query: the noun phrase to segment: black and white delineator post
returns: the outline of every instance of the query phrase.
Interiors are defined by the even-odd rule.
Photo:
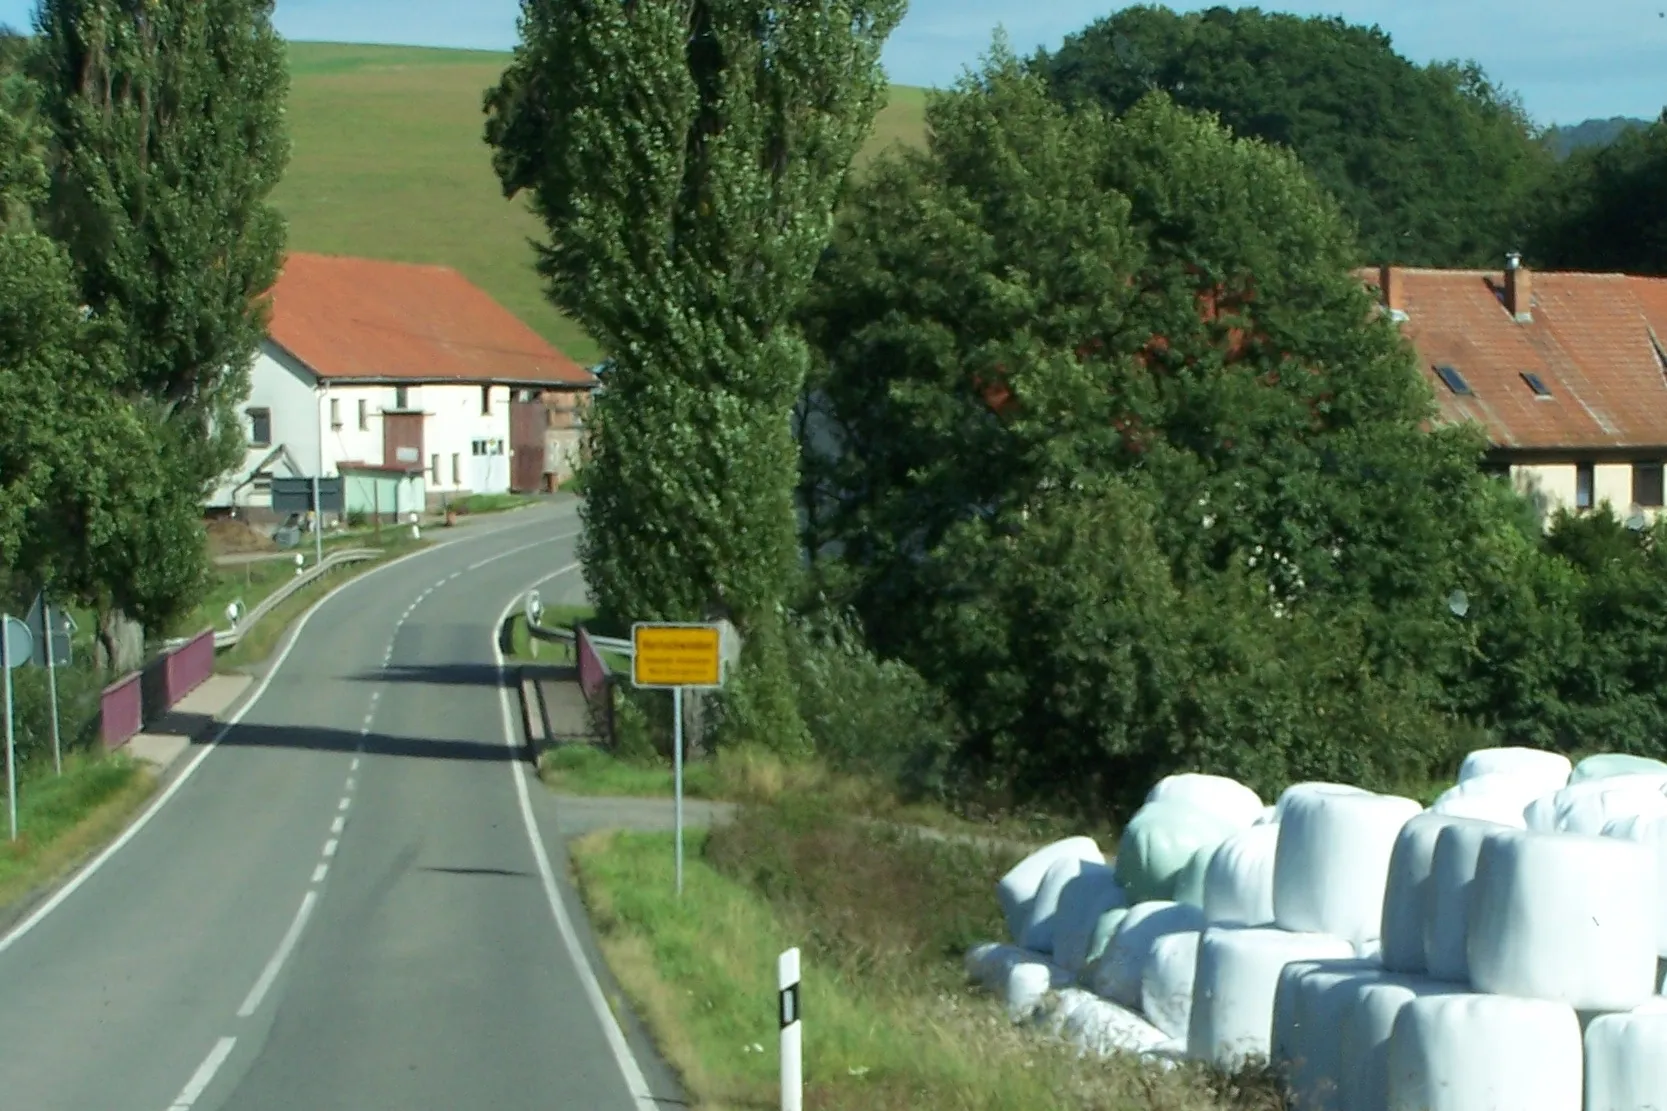
[[[800,1002],[800,949],[794,948],[781,953],[778,959],[778,988],[780,1031],[781,1111],[802,1111],[802,1028]]]

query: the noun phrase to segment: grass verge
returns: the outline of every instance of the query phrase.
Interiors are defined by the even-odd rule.
[[[1127,1058],[1087,1059],[1007,1023],[991,1001],[967,994],[958,968],[961,947],[1001,929],[991,884],[1011,857],[966,846],[950,846],[860,826],[827,813],[763,807],[713,831],[691,835],[683,898],[673,896],[670,839],[662,834],[602,833],[573,844],[577,880],[613,972],[699,1109],[774,1107],[777,1089],[774,961],[778,951],[797,944],[804,952],[806,1108],[894,1109],[945,1106],[977,1111],[1219,1111],[1271,1111],[1280,1104],[1272,1087],[1227,1079],[1190,1065],[1165,1073]]]
[[[461,514],[474,515],[501,512],[533,504],[538,500],[535,496],[522,494],[504,493],[489,494],[477,492],[449,502],[449,507]]]
[[[372,568],[426,546],[426,541],[400,538],[386,545],[380,557],[346,565],[301,589],[278,605],[259,622],[247,628],[238,643],[216,656],[216,669],[223,672],[243,670],[267,659],[290,625],[323,596],[342,583],[363,574]]]
[[[46,773],[19,783],[19,840],[0,843],[0,913],[28,894],[68,873],[92,852],[108,843],[151,796],[157,783],[150,771],[124,755],[78,753],[66,757],[62,777]]]

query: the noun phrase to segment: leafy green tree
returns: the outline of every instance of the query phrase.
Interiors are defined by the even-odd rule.
[[[838,0],[811,6],[754,0],[650,0],[624,5],[528,0],[514,62],[486,99],[488,140],[506,195],[528,194],[550,233],[538,260],[553,302],[581,323],[612,358],[607,388],[588,415],[584,561],[601,610],[617,620],[733,618],[744,636],[744,667],[726,701],[728,721],[777,744],[796,744],[803,733],[786,680],[780,614],[798,559],[793,498],[797,457],[789,420],[805,371],[807,352],[791,320],[829,235],[835,201],[884,93],[879,51],[903,11],[903,0]]]
[[[1263,763],[1259,783],[1291,770],[1394,778],[1402,754],[1415,764],[1445,758],[1454,734],[1432,726],[1441,672],[1461,667],[1465,635],[1443,600],[1478,570],[1469,548],[1503,513],[1477,466],[1483,446],[1472,430],[1426,430],[1435,408],[1411,351],[1350,270],[1355,245],[1337,208],[1289,153],[1230,133],[1154,93],[1115,120],[1090,107],[1068,113],[999,45],[984,71],[929,105],[930,151],[884,162],[856,189],[803,316],[821,359],[811,398],[831,435],[806,447],[821,533],[811,542],[838,571],[877,646],[956,694],[975,751],[1005,753],[1003,768],[1040,767],[1057,783],[1064,751],[1095,759],[1128,790],[1135,756],[1154,772],[1173,761]],[[1094,675],[1124,676],[1115,727],[1086,695]],[[1168,663],[1133,662],[1159,641],[1186,647]],[[1106,531],[1107,516],[1145,520],[1143,539]],[[1195,693],[1163,706],[1155,675]],[[1150,575],[1124,573],[1124,558],[1158,565]],[[1304,704],[1333,706],[1333,719],[1319,724]],[[1359,744],[1338,747],[1344,723]]]
[[[1420,68],[1396,53],[1387,33],[1332,18],[1303,18],[1246,8],[1180,14],[1161,7],[1133,6],[1097,21],[1034,63],[1065,103],[1099,104],[1121,115],[1152,91],[1164,91],[1180,106],[1216,113],[1237,135],[1262,139],[1291,148],[1359,228],[1360,260],[1434,266],[1496,265],[1504,251],[1521,245],[1532,203],[1554,161],[1516,100],[1492,83],[1475,63],[1443,63]]]
[[[1578,150],[1564,164],[1533,239],[1530,257],[1541,265],[1561,269],[1612,271],[1648,275],[1667,275],[1667,173],[1667,115],[1647,127],[1626,130],[1609,145]]]
[[[196,513],[208,488],[239,458],[244,439],[237,410],[248,393],[248,372],[267,326],[263,297],[279,274],[284,222],[267,200],[286,166],[289,150],[283,118],[288,79],[283,45],[271,24],[272,0],[45,0],[38,14],[34,68],[43,86],[42,113],[51,133],[49,229],[70,253],[81,302],[121,343],[104,347],[98,383],[129,404],[131,415],[166,422],[150,436],[134,435],[157,452],[158,476],[173,500],[161,517],[170,541],[146,554],[178,566],[148,568],[137,580],[156,589],[100,616],[101,638],[114,666],[131,666],[139,646],[130,617],[161,624],[192,600],[179,586],[197,580],[204,539],[180,526],[188,505]],[[128,591],[117,583],[134,572],[125,562],[91,572],[111,597]],[[112,472],[131,465],[111,457]]]

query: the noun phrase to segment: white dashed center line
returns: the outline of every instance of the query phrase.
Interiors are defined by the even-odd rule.
[[[339,815],[332,820],[331,829],[332,834],[338,835],[342,834],[345,823],[345,816]]]
[[[328,859],[334,856],[339,843],[338,839],[332,838],[325,843],[323,851],[323,856]]]
[[[327,875],[329,865],[320,862],[315,868],[311,882],[316,885],[322,882]]]

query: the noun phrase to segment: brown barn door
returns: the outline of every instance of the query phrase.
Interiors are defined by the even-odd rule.
[[[409,470],[423,470],[423,413],[385,412],[383,416],[384,454],[384,465]]]
[[[510,481],[512,491],[519,493],[536,492],[542,488],[546,451],[545,439],[546,407],[534,390],[517,395],[511,405],[510,420],[510,445],[511,453]]]

